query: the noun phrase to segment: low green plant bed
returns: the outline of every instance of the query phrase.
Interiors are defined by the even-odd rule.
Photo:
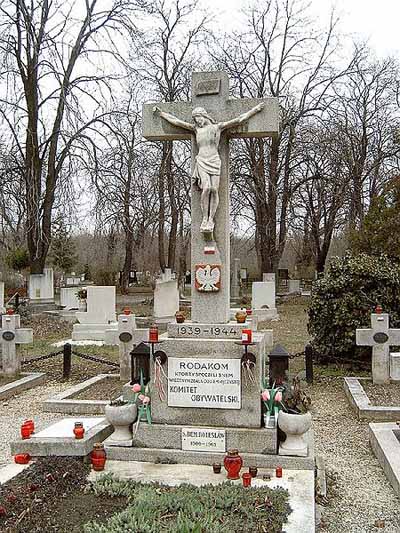
[[[201,487],[186,485],[171,487],[155,484],[143,484],[135,482],[118,480],[111,475],[106,475],[91,485],[90,490],[100,496],[123,496],[128,498],[128,504],[125,510],[114,515],[103,525],[92,522],[85,525],[83,529],[84,533],[124,533],[128,531],[144,533],[232,533],[281,532],[291,510],[288,501],[288,492],[281,488],[272,489],[266,488],[245,489],[240,486],[226,483],[215,486],[209,485]]]

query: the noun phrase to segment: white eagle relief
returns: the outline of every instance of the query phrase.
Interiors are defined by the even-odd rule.
[[[218,267],[215,267],[211,269],[211,265],[206,265],[204,268],[202,267],[197,268],[195,276],[198,284],[198,291],[204,292],[219,291],[219,289],[216,285],[220,280],[220,271]]]

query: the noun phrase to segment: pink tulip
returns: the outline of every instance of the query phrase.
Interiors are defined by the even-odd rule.
[[[143,404],[146,405],[150,403],[150,397],[146,396],[142,399]]]
[[[147,397],[143,394],[141,394],[138,396],[139,400],[141,400],[143,403],[143,400]]]
[[[263,392],[262,390],[261,396],[263,401],[268,401],[270,398],[270,394],[268,390],[264,390]]]
[[[138,383],[137,383],[133,385],[132,389],[134,393],[137,393],[141,391],[141,385]]]
[[[278,391],[275,396],[274,399],[274,400],[276,403],[280,403],[282,400],[282,392],[280,391]]]

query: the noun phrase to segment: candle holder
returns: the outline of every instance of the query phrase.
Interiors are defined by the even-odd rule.
[[[243,487],[245,487],[246,488],[251,486],[252,477],[250,473],[243,473],[242,476]]]

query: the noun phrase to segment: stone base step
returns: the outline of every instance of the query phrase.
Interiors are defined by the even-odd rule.
[[[125,461],[135,461],[155,463],[174,464],[186,464],[209,465],[223,462],[224,453],[198,452],[185,451],[178,449],[133,448],[120,447],[114,446],[105,446],[108,460]],[[315,460],[314,455],[309,453],[309,457],[295,457],[247,453],[242,453],[239,449],[239,452],[244,462],[244,467],[255,466],[262,468],[269,468],[273,469],[280,465],[283,469],[304,470],[314,470],[315,466]]]
[[[211,432],[218,432],[220,428],[195,427],[188,425],[172,425],[140,423],[139,428],[133,440],[133,447],[140,448],[169,449],[177,450],[182,450],[182,429],[210,429]],[[235,448],[244,452],[260,454],[277,454],[277,448],[278,442],[277,433],[277,429],[271,429],[225,428],[226,444],[226,450]]]

